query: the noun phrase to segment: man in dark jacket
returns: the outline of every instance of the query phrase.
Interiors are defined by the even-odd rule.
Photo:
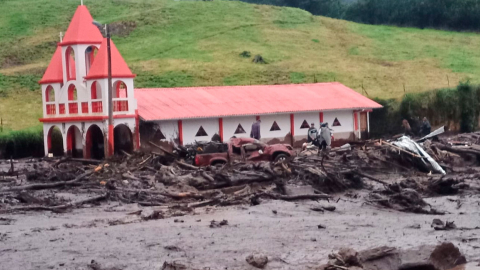
[[[317,136],[318,131],[317,130],[314,126],[314,123],[311,123],[311,127],[308,130],[307,139],[308,143],[315,141]]]
[[[425,117],[424,116],[422,124],[421,129],[422,136],[425,136],[431,133],[431,126],[427,118]]]
[[[260,125],[261,121],[259,118],[257,121],[252,124],[251,133],[250,132],[250,137],[255,139],[260,140],[261,137],[260,132]]]

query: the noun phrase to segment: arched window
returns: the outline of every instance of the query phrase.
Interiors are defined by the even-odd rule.
[[[69,101],[73,101],[77,100],[77,90],[74,84],[71,84],[68,89],[68,99]]]
[[[76,101],[77,99],[77,90],[74,84],[71,84],[68,89],[68,102],[69,114],[78,114],[78,102]]]
[[[88,46],[85,52],[85,57],[86,71],[87,75],[89,71],[91,66],[93,63],[95,57],[98,51],[98,48],[94,46]]]
[[[100,83],[98,81],[94,81],[91,87],[91,97],[92,103],[91,101],[92,111],[94,113],[99,113],[103,112],[103,104],[101,98],[102,100],[102,91]]]
[[[121,81],[116,81],[114,85],[114,90],[115,90],[113,94],[113,98],[127,98],[127,88],[125,83]]]
[[[66,65],[67,79],[68,81],[77,79],[76,78],[75,59],[75,53],[72,47],[68,47],[65,53]]]
[[[96,81],[92,84],[91,89],[91,98],[92,100],[101,99],[102,97],[102,91],[100,83],[97,81]]]
[[[55,100],[55,92],[52,86],[50,85],[46,88],[45,97],[46,102],[54,102]]]

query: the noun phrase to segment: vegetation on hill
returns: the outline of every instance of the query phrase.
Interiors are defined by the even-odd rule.
[[[472,33],[465,33],[384,26],[365,25],[313,15],[301,9],[250,4],[235,1],[111,0],[84,0],[96,21],[129,25],[132,31],[120,32],[112,38],[136,76],[135,87],[156,87],[298,83],[338,81],[370,97],[399,98],[406,93],[419,92],[456,85],[467,77],[473,83],[480,83],[480,37]],[[41,77],[53,54],[60,31],[65,31],[79,1],[23,0],[2,1],[2,15],[0,19],[0,115],[5,129],[19,129],[39,124],[38,119],[42,114],[40,86],[36,83]],[[261,55],[267,64],[258,64],[251,62],[256,55]],[[250,57],[240,56],[243,51],[250,52]]]
[[[480,22],[478,18],[480,15],[480,0],[367,0],[350,1],[342,0],[241,0],[252,3],[294,7],[303,9],[310,12],[315,15],[320,15],[357,22],[372,24],[381,24],[416,27],[423,28],[432,28],[476,31],[480,30]]]

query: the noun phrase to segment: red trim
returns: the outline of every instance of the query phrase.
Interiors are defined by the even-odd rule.
[[[114,128],[113,124],[110,124],[108,127],[108,157],[109,157],[113,156],[114,150]]]
[[[321,112],[319,113],[320,123],[323,123],[324,119],[324,117],[323,112]]]
[[[357,131],[358,129],[358,116],[356,112],[354,112],[354,130]]]
[[[45,118],[40,118],[39,121],[42,122],[46,123],[63,122],[75,122],[96,121],[100,121],[106,119],[108,119],[108,116],[78,116],[74,117],[65,117]],[[114,115],[113,118],[116,119],[131,118],[135,118],[136,116],[137,115],[133,115],[129,114],[131,115]]]
[[[39,84],[43,84],[58,83],[63,83],[63,78],[62,80],[58,79],[59,80],[55,79],[53,81],[53,79],[51,80],[42,80],[38,81]]]
[[[223,118],[219,118],[219,133],[221,141],[221,142],[225,141],[223,139]]]
[[[183,145],[183,127],[182,120],[178,120],[178,124],[179,138],[179,144],[182,145]]]
[[[108,75],[99,75],[95,76],[85,76],[84,79],[88,80],[97,79],[101,79],[108,78]],[[122,75],[118,75],[112,75],[112,78],[135,78],[136,76],[136,74]]]
[[[294,135],[295,137],[294,128],[294,114],[290,114],[290,130],[292,138],[293,138]]]
[[[59,46],[75,45],[78,44],[100,44],[103,42],[101,41],[95,40],[97,41],[72,41],[60,42],[56,44]]]
[[[136,150],[140,149],[140,142],[139,125],[139,121],[140,123],[139,117],[138,110],[139,109],[135,110],[135,116],[136,114],[135,120],[136,126],[135,130],[136,136]]]

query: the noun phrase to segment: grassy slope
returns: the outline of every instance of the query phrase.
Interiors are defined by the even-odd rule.
[[[474,34],[419,29],[364,25],[322,17],[317,17],[298,9],[255,5],[231,1],[115,0],[85,0],[94,18],[101,22],[136,21],[137,27],[128,37],[114,37],[114,41],[133,71],[137,74],[136,87],[164,87],[181,86],[292,83],[320,81],[339,81],[360,92],[364,88],[370,96],[387,97],[399,97],[405,92],[421,91],[448,86],[447,75],[451,87],[467,77],[473,82],[480,82],[480,38]],[[40,78],[54,51],[59,32],[64,31],[79,1],[67,0],[0,0],[2,8],[0,19],[0,116],[7,128],[18,129],[38,124],[37,119],[41,116],[40,93],[35,81]],[[250,51],[252,55],[261,54],[269,64],[253,64],[250,59],[238,56],[243,51]]]

